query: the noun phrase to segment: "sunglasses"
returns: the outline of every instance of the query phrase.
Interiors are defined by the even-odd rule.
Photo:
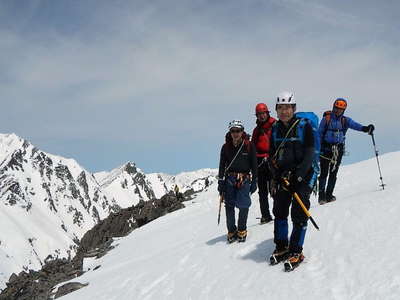
[[[231,129],[230,132],[233,133],[239,133],[243,131],[240,129]]]

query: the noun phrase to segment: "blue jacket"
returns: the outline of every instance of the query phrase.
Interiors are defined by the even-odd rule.
[[[362,125],[356,122],[349,117],[343,115],[338,117],[333,113],[331,113],[330,118],[327,125],[326,118],[322,118],[319,128],[320,139],[322,144],[326,143],[331,144],[345,144],[345,137],[346,133],[349,128],[354,129],[352,130],[362,131]],[[344,126],[343,126],[341,118],[345,118]]]

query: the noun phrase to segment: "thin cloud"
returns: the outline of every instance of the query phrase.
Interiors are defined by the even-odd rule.
[[[161,3],[108,8],[104,3],[95,8],[85,26],[77,31],[48,29],[45,23],[38,25],[33,37],[27,38],[22,29],[26,22],[18,27],[5,29],[1,32],[0,47],[4,55],[0,64],[6,72],[0,79],[1,89],[1,101],[8,109],[0,120],[1,127],[32,139],[76,139],[109,142],[118,147],[118,142],[132,146],[132,161],[138,153],[134,151],[136,143],[145,144],[150,148],[179,145],[177,151],[185,151],[183,145],[197,143],[199,139],[209,142],[211,148],[218,148],[227,122],[235,116],[243,119],[249,131],[254,124],[254,105],[262,99],[273,111],[275,95],[282,90],[294,89],[300,109],[313,110],[319,113],[330,108],[332,100],[339,95],[350,99],[349,112],[361,122],[376,122],[381,130],[393,131],[394,113],[399,106],[392,94],[399,72],[398,50],[389,36],[382,37],[382,43],[368,41],[368,35],[377,36],[382,29],[352,13],[342,13],[339,9],[297,1],[274,2],[256,6],[257,0],[245,5],[227,1],[224,5],[200,2],[191,5],[182,3],[176,11]],[[390,110],[383,117],[375,113],[381,108],[377,99],[386,99],[385,104]],[[208,156],[203,164],[209,166],[214,157]],[[200,162],[191,162],[194,168],[203,166]],[[149,150],[149,157],[160,153]],[[282,16],[290,16],[282,22]],[[237,12],[234,19],[231,12]]]

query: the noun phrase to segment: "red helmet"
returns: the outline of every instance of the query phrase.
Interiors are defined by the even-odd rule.
[[[267,113],[269,112],[267,105],[263,103],[260,103],[256,105],[255,112],[257,114],[264,112],[268,112]]]
[[[345,110],[347,107],[347,101],[343,98],[337,98],[334,103],[333,107],[336,108]]]

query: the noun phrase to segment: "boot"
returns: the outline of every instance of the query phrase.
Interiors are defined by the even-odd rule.
[[[289,251],[288,247],[276,247],[276,248],[273,253],[270,257],[270,264],[273,265],[278,264],[278,263],[287,259],[289,252]]]
[[[284,267],[285,267],[285,271],[291,271],[293,270],[300,265],[300,264],[304,259],[305,258],[303,254],[301,253],[291,253],[285,262]]]
[[[227,241],[229,244],[235,242],[237,240],[238,236],[238,232],[236,231],[234,232],[228,232],[227,237]]]
[[[331,202],[336,201],[336,197],[335,196],[331,194],[327,194],[326,197],[326,202]]]
[[[242,230],[244,231],[238,231],[237,234],[237,238],[238,242],[245,242],[247,237],[247,230]]]
[[[322,205],[327,203],[326,196],[325,192],[323,191],[320,191],[319,193],[318,202],[321,206]]]
[[[260,221],[260,225],[268,223],[272,221],[273,221],[273,219],[271,215],[266,216],[268,217],[261,217]]]

